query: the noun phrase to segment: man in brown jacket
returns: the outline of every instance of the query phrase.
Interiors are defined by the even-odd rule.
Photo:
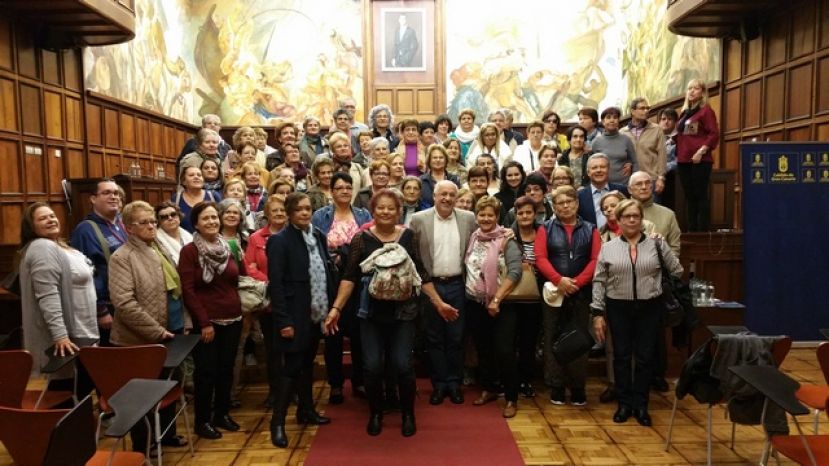
[[[650,107],[646,99],[642,97],[638,97],[632,100],[630,108],[631,120],[629,124],[619,131],[632,139],[635,148],[638,170],[647,172],[654,184],[653,189],[659,203],[658,197],[665,188],[665,176],[667,168],[667,159],[664,134],[660,127],[647,119]]]

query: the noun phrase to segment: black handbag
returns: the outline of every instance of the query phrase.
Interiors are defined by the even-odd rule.
[[[563,366],[572,362],[590,351],[595,343],[593,338],[585,325],[579,325],[575,318],[575,314],[572,309],[572,304],[568,303],[562,310],[566,315],[567,321],[562,327],[552,346],[552,353],[559,365]]]
[[[673,275],[668,271],[664,261],[661,249],[660,244],[665,244],[661,241],[656,241],[656,248],[661,270],[661,277],[662,293],[661,297],[664,307],[664,311],[663,322],[665,326],[671,327],[675,327],[681,324],[687,315],[695,315],[690,287],[679,278]]]

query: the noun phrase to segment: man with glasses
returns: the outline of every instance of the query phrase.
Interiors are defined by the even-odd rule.
[[[630,108],[631,120],[625,128],[621,129],[620,133],[627,136],[633,141],[639,170],[643,171],[649,174],[654,184],[654,192],[657,202],[659,202],[658,196],[665,190],[665,177],[667,169],[667,155],[664,135],[661,127],[647,120],[650,107],[646,99],[642,97],[638,97],[632,100]]]
[[[120,216],[120,210],[121,202],[118,185],[111,179],[102,179],[97,184],[95,193],[90,198],[93,210],[76,227],[71,236],[70,245],[80,251],[92,261],[95,269],[94,277],[97,299],[97,312],[101,346],[109,346],[109,338],[113,320],[114,309],[110,299],[108,284],[108,264],[111,254],[127,241],[127,233]]]

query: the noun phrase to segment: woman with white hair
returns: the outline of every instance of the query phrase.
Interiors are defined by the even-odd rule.
[[[394,134],[392,130],[394,118],[393,114],[389,106],[384,104],[380,104],[373,107],[369,112],[369,126],[372,132],[375,137],[385,137],[389,142],[389,151],[395,150],[399,142],[398,138]]]

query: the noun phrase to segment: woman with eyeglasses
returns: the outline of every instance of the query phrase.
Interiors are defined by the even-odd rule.
[[[570,146],[565,135],[558,132],[561,121],[560,117],[554,110],[546,110],[542,116],[542,121],[544,125],[544,130],[543,141],[546,142],[551,143],[557,148],[559,153],[568,149]]]
[[[354,200],[353,205],[358,208],[367,209],[370,205],[370,201],[374,194],[388,187],[391,174],[391,164],[384,160],[375,160],[370,164],[369,173],[371,184],[360,190]]]
[[[587,172],[587,161],[592,153],[586,145],[587,130],[580,126],[574,126],[568,132],[568,140],[571,146],[564,151],[559,162],[561,166],[565,166],[569,167],[577,183],[576,188],[587,186],[590,182]]]
[[[544,279],[553,283],[564,297],[559,310],[546,306],[543,313],[544,343],[544,381],[551,387],[550,402],[556,405],[566,404],[565,389],[570,389],[570,402],[575,406],[585,406],[586,400],[587,353],[564,366],[560,365],[554,356],[552,350],[555,338],[571,321],[587,330],[589,326],[589,305],[591,297],[591,283],[601,245],[601,241],[596,227],[578,216],[578,194],[573,186],[561,186],[553,191],[552,195],[555,217],[538,228],[535,244],[536,266]]]
[[[662,268],[657,250],[661,253],[666,268],[673,275],[679,277],[682,273],[682,267],[677,257],[664,241],[652,238],[642,231],[643,208],[638,201],[626,199],[620,202],[613,213],[621,226],[622,235],[603,244],[599,255],[594,276],[591,309],[594,331],[599,342],[605,341],[605,330],[609,327],[613,337],[613,364],[615,379],[615,391],[618,401],[618,408],[613,417],[614,423],[625,423],[632,415],[642,426],[652,426],[652,421],[648,411],[649,392],[653,374],[656,350],[656,334],[663,330],[661,325],[663,309],[661,280]]]

